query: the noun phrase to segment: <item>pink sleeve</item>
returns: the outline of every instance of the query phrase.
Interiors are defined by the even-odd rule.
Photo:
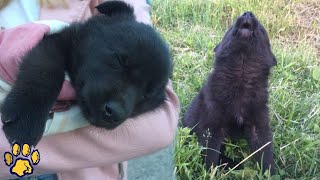
[[[18,69],[18,65],[20,62],[22,56],[44,37],[45,34],[50,30],[48,26],[40,24],[28,23],[29,24],[22,25],[15,28],[8,29],[0,31],[0,78],[11,84],[16,80],[15,76]]]
[[[147,155],[163,148],[171,144],[174,140],[178,121],[180,106],[176,95],[173,90],[170,82],[167,87],[167,99],[165,103],[162,107],[155,111],[147,113],[133,119],[128,119],[124,124],[113,130],[108,130],[97,128],[91,125],[86,127],[69,132],[43,137],[36,148],[39,150],[41,159],[39,164],[35,167],[36,173],[56,172],[108,165],[128,160],[140,156]],[[9,146],[4,136],[2,131],[0,131],[0,142],[6,142],[0,146],[0,153],[3,154],[5,150],[8,151]],[[0,177],[9,175],[8,168],[1,162],[0,169]],[[2,125],[0,120],[1,128]]]

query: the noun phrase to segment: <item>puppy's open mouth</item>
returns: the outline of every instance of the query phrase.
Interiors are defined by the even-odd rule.
[[[246,38],[251,37],[251,36],[253,33],[253,28],[252,24],[248,21],[243,22],[240,26],[239,29],[240,36]]]

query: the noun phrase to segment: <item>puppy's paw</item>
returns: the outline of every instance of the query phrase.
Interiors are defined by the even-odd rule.
[[[1,118],[3,125],[3,130],[10,144],[18,143],[21,144],[29,144],[30,146],[34,146],[38,143],[42,136],[44,131],[45,125],[45,119],[43,115],[38,109],[38,111],[32,108],[25,107],[24,109],[18,108],[13,108],[7,103],[2,106],[1,111]]]

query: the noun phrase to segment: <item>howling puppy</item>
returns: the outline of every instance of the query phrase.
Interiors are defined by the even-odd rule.
[[[250,146],[252,152],[258,149],[272,140],[272,133],[269,126],[268,107],[268,78],[271,68],[277,64],[276,59],[271,50],[269,39],[265,29],[251,12],[246,12],[240,16],[227,32],[221,42],[215,47],[215,61],[214,70],[210,75],[199,93],[195,98],[186,113],[183,125],[192,128],[192,133],[195,132],[201,145],[208,147],[206,151],[206,165],[208,169],[213,164],[218,166],[220,153],[223,141],[227,137],[236,140],[240,138],[246,138]],[[273,160],[272,145],[271,143],[256,154],[256,160],[260,162],[262,159],[263,170],[270,169],[273,174]]]

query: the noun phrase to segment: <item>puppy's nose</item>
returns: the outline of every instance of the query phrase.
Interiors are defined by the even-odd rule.
[[[121,121],[119,109],[120,108],[118,104],[117,103],[109,102],[105,104],[104,108],[106,117],[107,117],[109,121],[110,119],[112,123],[119,123],[117,122]]]
[[[246,18],[253,18],[254,16],[254,14],[252,12],[248,11],[249,12],[245,12],[242,16],[244,16]]]

